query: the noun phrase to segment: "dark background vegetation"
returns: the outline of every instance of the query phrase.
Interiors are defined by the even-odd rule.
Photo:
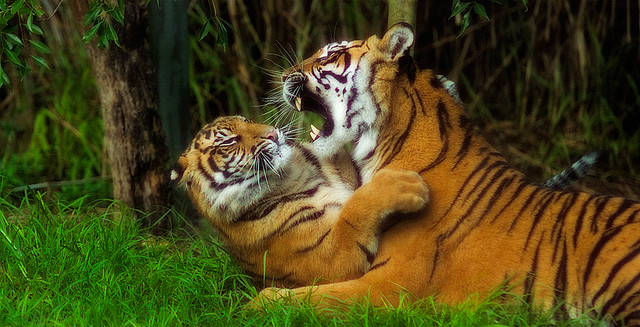
[[[490,22],[472,14],[472,23],[461,36],[457,17],[451,18],[451,3],[447,1],[418,1],[415,58],[420,67],[433,69],[457,82],[468,111],[492,143],[533,180],[541,181],[590,150],[604,150],[605,158],[592,175],[578,187],[639,198],[640,127],[639,5],[637,1],[595,1],[579,0],[529,1],[527,7],[520,1],[505,0],[501,5],[483,0]],[[381,35],[386,29],[387,3],[383,1],[228,0],[191,2],[189,14],[189,43],[190,103],[183,112],[190,117],[192,133],[220,114],[239,114],[263,120],[263,101],[273,87],[274,73],[307,56],[327,42]],[[103,157],[102,144],[103,131],[97,92],[80,32],[74,29],[68,4],[64,3],[55,11],[59,1],[42,1],[46,12],[40,23],[53,54],[45,57],[51,69],[33,72],[21,80],[17,74],[10,74],[11,86],[0,89],[0,157],[4,178],[0,190],[5,193],[18,186],[48,181],[81,181],[79,186],[59,186],[79,194],[96,191],[109,195],[109,170]],[[204,24],[213,15],[228,23],[226,33],[218,27],[201,41],[198,37]]]

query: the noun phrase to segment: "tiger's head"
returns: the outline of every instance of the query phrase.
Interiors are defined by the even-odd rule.
[[[225,219],[232,219],[248,206],[268,192],[270,183],[277,183],[286,168],[293,152],[284,133],[274,127],[253,122],[241,116],[219,117],[201,129],[186,150],[179,158],[171,173],[171,182],[185,187],[194,204],[208,217],[224,215]]]
[[[359,146],[354,149],[355,160],[366,156],[375,146],[377,126],[384,123],[386,116],[381,111],[379,102],[371,96],[374,79],[384,78],[393,79],[398,71],[413,65],[413,60],[408,55],[408,51],[413,44],[414,34],[409,24],[401,23],[390,28],[381,39],[374,35],[367,40],[349,41],[328,44],[309,58],[283,72],[282,76],[284,101],[293,108],[314,112],[324,118],[325,122],[321,130],[312,132],[314,147],[321,156],[332,156],[344,145],[350,142],[358,142]]]

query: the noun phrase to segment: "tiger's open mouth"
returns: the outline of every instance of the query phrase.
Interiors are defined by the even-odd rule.
[[[283,93],[284,101],[290,106],[299,111],[307,111],[312,112],[320,116],[325,121],[321,129],[311,125],[310,135],[313,142],[319,138],[327,137],[332,134],[334,127],[333,119],[323,99],[318,95],[310,91],[305,87],[306,81],[305,75],[299,72],[294,72],[284,77]]]

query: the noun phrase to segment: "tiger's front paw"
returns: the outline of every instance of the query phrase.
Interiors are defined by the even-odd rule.
[[[402,169],[391,169],[388,168],[379,170],[372,178],[371,183],[374,183],[381,194],[380,196],[390,202],[390,209],[394,211],[405,213],[409,213],[417,211],[423,208],[429,202],[429,190],[426,184],[420,175],[416,172]]]
[[[259,293],[249,304],[250,307],[254,309],[259,309],[263,308],[271,303],[275,302],[279,302],[290,301],[293,297],[293,290],[285,288],[267,287],[259,292]]]

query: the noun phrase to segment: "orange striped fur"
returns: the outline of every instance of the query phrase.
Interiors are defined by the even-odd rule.
[[[192,201],[201,214],[209,220],[218,231],[228,250],[246,270],[265,286],[289,287],[346,280],[360,277],[370,266],[376,252],[381,225],[392,212],[413,212],[423,207],[428,198],[428,190],[419,175],[414,172],[394,169],[382,169],[371,181],[361,186],[353,163],[345,151],[325,159],[319,159],[307,145],[295,143],[287,139],[286,135],[274,127],[255,123],[238,116],[219,118],[201,129],[186,151],[180,156],[171,176],[172,181],[185,187]]]
[[[478,132],[462,108],[445,89],[440,78],[431,71],[417,69],[408,52],[413,43],[413,32],[407,24],[397,24],[381,38],[373,36],[367,40],[329,44],[301,63],[283,73],[284,100],[292,106],[301,101],[301,109],[315,111],[327,119],[314,145],[319,155],[330,156],[348,142],[354,143],[353,157],[365,182],[382,169],[405,169],[418,172],[430,188],[430,204],[413,219],[400,221],[382,235],[379,248],[372,267],[362,277],[342,282],[291,290],[265,289],[259,296],[265,298],[277,298],[289,293],[302,297],[312,291],[311,301],[325,305],[336,304],[335,300],[350,302],[368,297],[374,305],[397,305],[403,296],[413,299],[435,296],[437,301],[452,305],[473,299],[482,300],[498,288],[503,288],[538,307],[549,309],[558,306],[570,316],[590,311],[628,325],[640,325],[640,203],[621,198],[552,190],[529,183],[523,174],[515,170]]]

